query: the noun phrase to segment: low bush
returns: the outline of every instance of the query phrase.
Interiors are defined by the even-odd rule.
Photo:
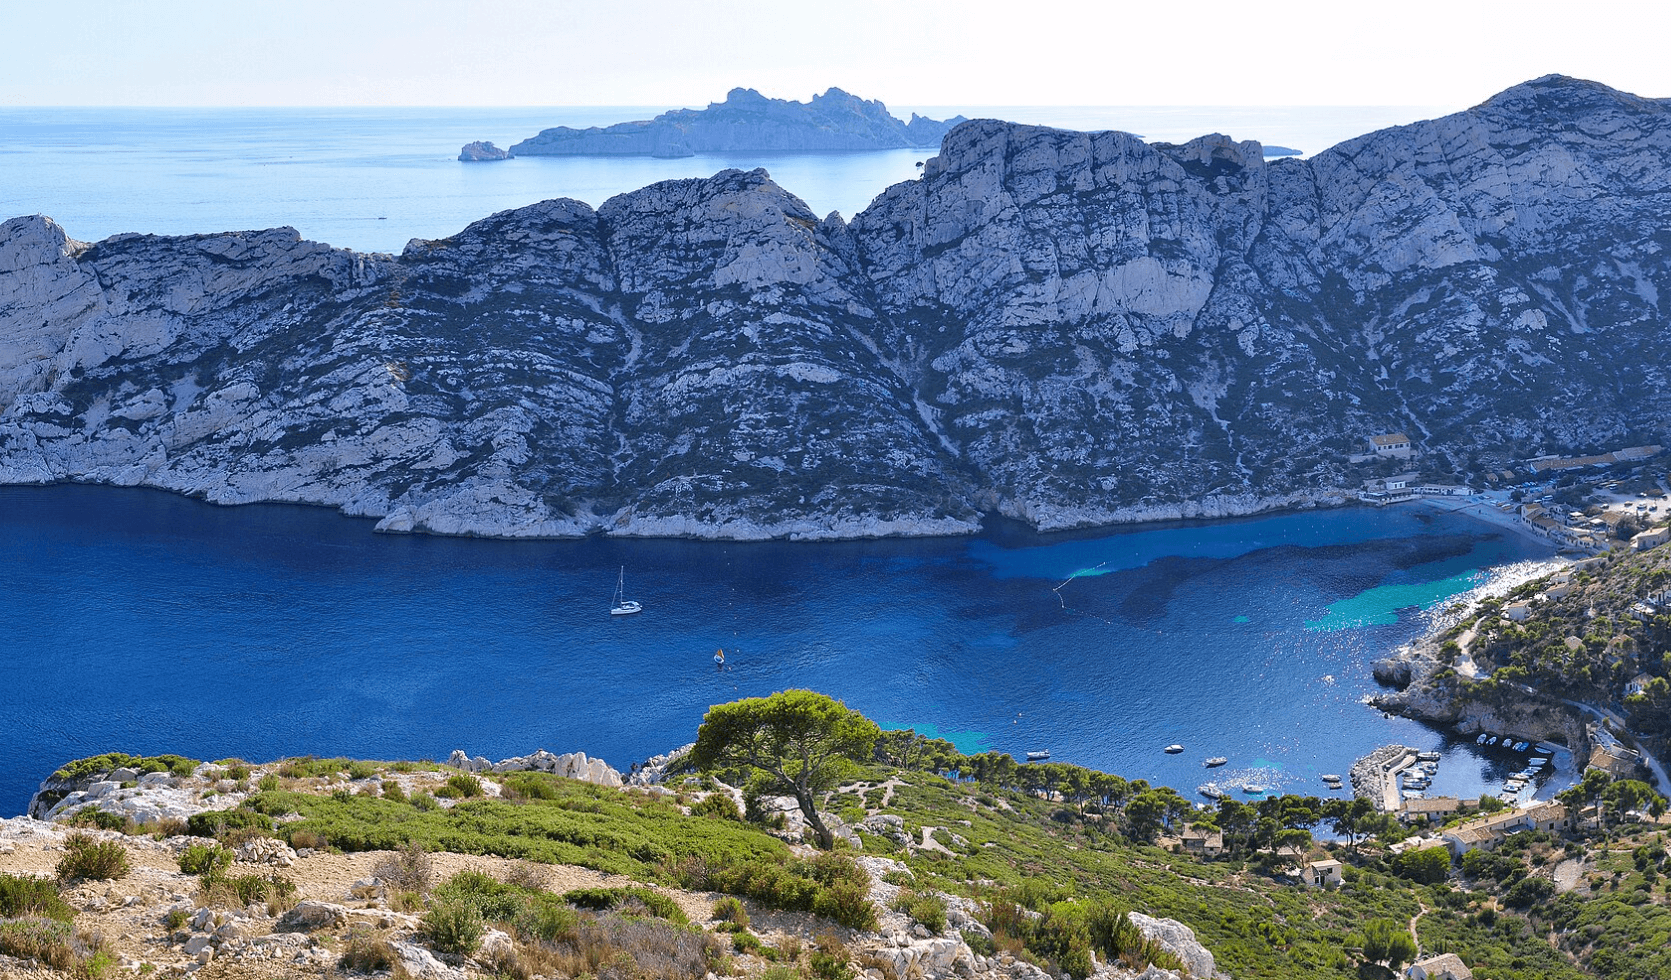
[[[448,777],[446,783],[434,792],[437,797],[456,799],[465,798],[479,798],[484,796],[485,792],[478,777],[469,774],[457,773]]]
[[[477,950],[485,933],[485,926],[481,912],[472,904],[461,902],[439,902],[431,905],[422,918],[419,929],[435,952],[463,955],[471,955]]]
[[[630,887],[579,889],[568,891],[561,896],[565,902],[576,907],[601,911],[613,911],[627,915],[644,915],[669,921],[679,925],[688,925],[688,917],[673,899],[647,888],[631,886]]]
[[[392,854],[379,859],[373,866],[373,874],[388,887],[391,892],[407,892],[427,893],[431,888],[433,872],[432,861],[427,851],[420,845],[413,843]]]
[[[370,779],[378,774],[378,768],[369,762],[361,761],[352,761],[345,769],[350,779],[356,781]]]
[[[743,816],[734,799],[728,792],[716,791],[699,800],[690,807],[691,815],[742,822]]]
[[[97,829],[124,832],[130,831],[134,828],[131,819],[123,815],[106,811],[94,805],[78,811],[72,815],[68,822],[71,827],[85,827]]]
[[[937,895],[923,894],[906,891],[902,891],[893,903],[893,908],[908,915],[916,922],[936,934],[943,932],[947,923],[947,907],[944,899]]]
[[[363,973],[371,973],[393,969],[400,961],[385,937],[363,924],[356,924],[350,928],[344,939],[344,945],[336,966],[342,970]]]
[[[69,923],[50,918],[25,917],[12,919],[0,919],[0,954],[23,960],[34,960],[62,973],[93,980],[111,975],[117,963],[116,956],[108,944],[99,936],[76,933]]]
[[[734,897],[727,896],[716,901],[713,906],[712,913],[712,918],[746,928],[750,925],[750,917],[740,900]]]
[[[253,810],[240,808],[231,810],[216,810],[197,813],[187,818],[186,833],[192,836],[224,839],[230,832],[248,829],[269,835],[275,827],[270,817]]]
[[[561,794],[555,780],[559,778],[547,773],[531,772],[517,772],[507,776],[501,786],[501,794],[503,798],[511,800],[554,800],[559,798]]]
[[[178,856],[178,864],[182,873],[199,876],[215,876],[229,868],[235,858],[232,852],[215,844],[191,844]]]
[[[0,873],[0,919],[39,917],[69,922],[75,918],[76,910],[62,899],[54,882],[49,879]]]
[[[205,876],[202,880],[202,889],[205,900],[210,904],[242,909],[254,904],[264,905],[269,915],[281,914],[294,905],[298,890],[294,882],[281,873],[251,874],[230,877],[215,875]]]
[[[56,873],[60,880],[82,879],[89,880],[112,880],[124,877],[131,871],[126,850],[120,843],[112,841],[100,842],[85,834],[75,833],[65,839],[66,854],[57,862]]]
[[[395,801],[406,801],[407,795],[401,784],[397,781],[390,779],[383,782],[381,791],[383,798]]]

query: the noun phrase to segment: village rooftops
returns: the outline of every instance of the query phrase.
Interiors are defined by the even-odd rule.
[[[1445,832],[1443,837],[1457,855],[1478,846],[1488,847],[1513,833],[1528,830],[1554,830],[1568,819],[1565,804],[1546,800],[1527,808],[1513,809],[1471,821]]]

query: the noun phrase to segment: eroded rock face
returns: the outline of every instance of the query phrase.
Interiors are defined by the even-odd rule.
[[[163,487],[224,504],[262,500],[317,503],[381,519],[381,530],[506,536],[637,535],[800,539],[970,532],[993,511],[1048,529],[1333,504],[1356,478],[1344,464],[1371,433],[1408,431],[1425,451],[1466,469],[1567,447],[1663,440],[1671,390],[1662,357],[1671,284],[1663,233],[1671,214],[1671,106],[1554,75],[1516,87],[1465,113],[1368,135],[1304,160],[1265,161],[1259,145],[1211,135],[1180,146],[980,120],[954,129],[918,180],[894,186],[851,222],[818,217],[761,171],[655,184],[593,208],[561,199],[495,215],[444,241],[413,241],[400,256],[362,255],[303,241],[291,229],[176,238],[124,235],[88,246],[39,216],[0,224],[0,483],[82,481]]]

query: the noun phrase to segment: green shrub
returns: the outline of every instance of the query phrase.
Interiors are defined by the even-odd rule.
[[[235,876],[207,875],[202,880],[203,895],[209,903],[244,909],[253,904],[261,904],[272,914],[278,914],[292,906],[298,890],[293,881],[278,872],[265,875],[253,874]]]
[[[476,951],[485,933],[485,925],[481,914],[474,905],[461,902],[433,903],[422,917],[419,929],[435,952],[469,956]]]
[[[757,955],[761,955],[764,948],[758,937],[746,930],[732,933],[732,944],[734,952]]]
[[[347,766],[346,771],[350,779],[356,781],[370,779],[378,774],[377,767],[366,761],[353,761]]]
[[[62,899],[54,882],[49,879],[0,873],[0,919],[11,918],[39,917],[68,922],[72,921],[76,914],[76,910]]]
[[[59,880],[81,879],[96,880],[112,880],[125,877],[130,870],[126,849],[118,842],[99,842],[87,835],[76,833],[69,836],[65,841],[66,855],[57,862],[56,871]]]
[[[455,874],[434,891],[435,904],[455,904],[472,906],[486,922],[511,922],[525,910],[530,900],[530,895],[524,890],[503,882],[481,871],[466,869]]]
[[[191,844],[179,855],[178,864],[182,873],[199,876],[208,875],[212,876],[225,871],[233,862],[234,856],[232,852],[215,844]]]
[[[637,886],[630,887],[577,889],[566,892],[562,897],[565,902],[576,907],[602,911],[609,910],[630,914],[640,910],[652,917],[667,920],[679,925],[688,925],[688,918],[674,900],[658,892]]]
[[[270,834],[274,828],[273,821],[267,815],[248,809],[240,809],[207,811],[195,814],[187,819],[186,832],[192,836],[216,838],[225,838],[229,832],[248,829]]]
[[[559,901],[547,901],[542,898],[533,902],[513,922],[513,932],[525,942],[572,943],[576,938],[581,916],[574,909]]]
[[[557,777],[547,773],[535,772],[518,772],[507,775],[501,786],[501,793],[504,798],[512,800],[554,800],[560,798],[561,794],[556,783]]]
[[[417,810],[425,812],[433,812],[441,809],[440,805],[436,798],[429,793],[421,792],[414,792],[410,797],[410,805]]]
[[[382,785],[382,796],[386,799],[396,801],[404,801],[408,798],[401,784],[394,780],[385,780]]]
[[[693,804],[690,809],[691,815],[719,819],[725,819],[741,822],[744,818],[733,797],[727,792],[717,790]]]
[[[370,973],[392,969],[400,960],[385,938],[364,924],[352,925],[344,939],[344,946],[337,962],[338,969],[362,973]]]
[[[750,917],[740,900],[735,897],[727,896],[716,901],[713,906],[712,913],[712,918],[747,928],[750,923]]]
[[[456,773],[448,777],[445,785],[436,791],[436,795],[452,798],[479,798],[485,795],[480,779],[472,774]]]
[[[189,914],[182,908],[171,908],[164,916],[162,922],[166,930],[173,932],[181,929],[186,925],[190,918]]]
[[[103,810],[97,806],[91,806],[78,811],[70,817],[69,824],[74,827],[87,827],[112,831],[126,831],[132,828],[131,819],[120,814]]]
[[[67,972],[73,971],[80,960],[75,947],[73,929],[69,923],[49,918],[20,918],[0,920],[0,954],[23,960],[36,960],[56,970]]]
[[[893,904],[894,910],[903,912],[933,933],[938,934],[944,931],[947,921],[947,907],[944,899],[937,895],[908,892],[901,892]]]

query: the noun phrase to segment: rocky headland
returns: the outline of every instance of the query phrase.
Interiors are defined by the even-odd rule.
[[[1664,345],[1671,274],[1663,231],[1671,214],[1671,104],[1553,75],[1515,87],[1464,113],[1362,136],[1306,159],[1266,160],[1259,144],[1210,135],[1182,145],[981,120],[954,127],[918,179],[893,186],[853,219],[818,216],[761,170],[660,183],[592,207],[563,199],[493,215],[446,239],[411,242],[400,255],[361,254],[304,241],[291,229],[177,237],[126,235],[84,244],[41,215],[0,223],[0,483],[77,481],[164,488],[217,503],[300,501],[379,518],[382,530],[505,536],[635,535],[799,539],[971,533],[992,513],[1045,530],[1337,504],[1364,476],[1349,460],[1374,433],[1408,432],[1432,469],[1487,468],[1545,450],[1666,439],[1671,379],[1650,352]]]
[[[704,153],[853,151],[938,146],[948,131],[963,120],[961,116],[940,122],[913,114],[908,122],[893,116],[880,101],[865,100],[833,87],[805,103],[765,97],[754,89],[734,88],[724,100],[699,110],[675,109],[650,119],[582,129],[555,127],[512,145],[508,153],[513,156],[617,155],[681,157]]]

